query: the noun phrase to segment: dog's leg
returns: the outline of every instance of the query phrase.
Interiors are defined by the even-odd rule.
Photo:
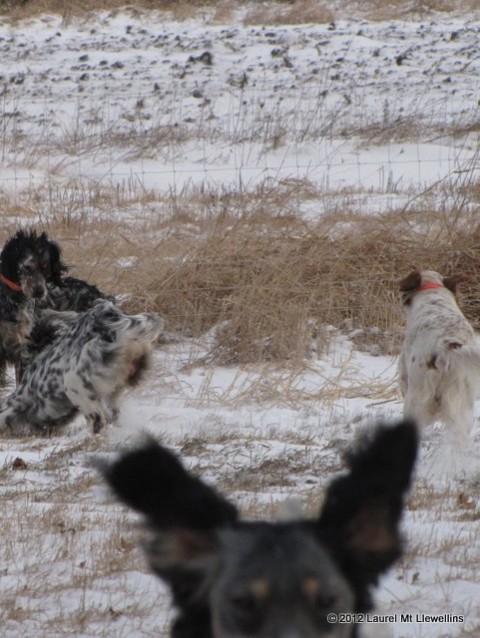
[[[19,386],[25,371],[25,366],[22,361],[17,361],[15,364],[15,378],[17,388]]]
[[[2,386],[6,385],[7,381],[7,366],[6,361],[2,360],[0,360],[0,386]]]
[[[8,422],[8,418],[10,413],[10,409],[6,408],[0,412],[0,432],[4,432],[8,431],[9,427]]]
[[[105,424],[100,414],[96,413],[98,414],[88,415],[87,416],[87,421],[92,424],[92,430],[94,434],[96,434],[100,432],[103,428]]]
[[[115,405],[104,397],[99,400],[100,409],[101,410],[93,414],[87,415],[87,419],[92,425],[92,430],[96,435],[104,426],[117,420],[119,410]]]
[[[401,353],[398,362],[398,367],[397,371],[399,380],[399,384],[402,395],[404,397],[406,396],[408,389],[408,373],[406,365],[404,353]]]
[[[104,398],[105,408],[111,416],[110,422],[117,424],[119,416],[120,410],[119,406],[119,402],[123,387],[118,387],[108,396]]]
[[[421,426],[429,425],[430,421],[427,415],[428,411],[423,402],[420,401],[416,393],[414,387],[412,390],[412,384],[410,384],[410,390],[407,390],[404,402],[404,418],[408,419],[412,419],[417,422]]]
[[[64,377],[64,383],[65,393],[72,404],[86,417],[88,422],[92,424],[93,433],[98,433],[107,423],[111,422],[112,418],[111,412],[106,405],[91,382],[81,377],[73,370],[66,370]]]
[[[461,406],[457,401],[456,410],[452,413],[445,415],[445,421],[447,437],[453,449],[464,453],[468,448],[471,441],[471,432],[474,420],[474,405],[473,400],[465,400]]]
[[[14,406],[9,406],[0,411],[0,432],[11,433],[15,435],[22,434],[26,434],[29,430],[24,419],[24,414],[16,410]]]

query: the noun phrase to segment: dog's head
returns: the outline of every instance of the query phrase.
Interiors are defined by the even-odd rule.
[[[61,260],[61,251],[57,243],[49,239],[45,231],[38,235],[35,230],[20,230],[4,244],[0,257],[0,267],[3,283],[11,290],[15,292],[22,292],[27,298],[44,299],[47,293],[47,283],[58,283],[62,274],[68,269]]]
[[[406,307],[410,305],[414,296],[419,292],[439,288],[446,288],[455,296],[458,286],[463,283],[467,282],[471,279],[467,275],[461,274],[457,274],[446,277],[443,277],[438,273],[434,271],[420,270],[416,269],[399,282],[402,302]]]
[[[381,428],[348,457],[348,473],[335,479],[328,487],[324,506],[317,519],[283,523],[251,522],[241,521],[236,508],[211,487],[185,470],[175,456],[152,441],[136,451],[128,453],[104,471],[106,479],[119,498],[146,518],[151,534],[145,548],[152,570],[170,586],[179,613],[172,634],[179,638],[196,635],[206,638],[272,638],[277,636],[353,638],[356,627],[350,623],[348,614],[365,611],[371,608],[371,588],[402,552],[399,526],[405,494],[409,487],[417,449],[417,433],[414,423],[402,422],[396,426]]]
[[[136,315],[129,315],[124,313],[111,301],[104,299],[99,299],[90,310],[86,311],[84,315],[90,328],[94,334],[99,335],[104,341],[121,343],[135,341],[153,342],[159,335],[163,329],[164,325],[163,319],[157,313],[147,313]]]

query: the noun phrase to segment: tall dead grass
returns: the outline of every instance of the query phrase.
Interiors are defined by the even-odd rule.
[[[362,16],[380,20],[404,17],[413,14],[423,14],[438,11],[444,12],[478,10],[480,6],[480,0],[392,0],[386,4],[383,0],[366,0],[360,3],[356,0],[338,0],[332,10],[331,3],[314,0],[272,0],[260,3],[250,0],[202,0],[194,2],[190,0],[137,0],[133,5],[121,0],[42,0],[0,0],[0,14],[14,20],[19,20],[47,13],[60,14],[66,24],[74,18],[82,18],[97,11],[114,11],[128,6],[134,12],[144,9],[164,11],[177,20],[186,20],[197,16],[199,11],[210,10],[210,19],[214,22],[229,22],[237,8],[245,7],[245,24],[266,24],[277,25],[281,24],[326,23],[343,16]]]
[[[396,284],[413,266],[434,269],[446,275],[461,270],[473,278],[465,288],[461,305],[475,325],[480,325],[479,285],[480,243],[480,222],[478,218],[478,185],[458,199],[459,208],[422,209],[421,200],[413,202],[418,208],[379,215],[362,215],[340,210],[320,215],[317,221],[307,221],[293,212],[297,201],[313,196],[310,183],[284,183],[272,188],[260,187],[250,193],[193,191],[155,203],[151,193],[143,203],[143,213],[133,221],[116,209],[115,217],[106,213],[94,215],[70,213],[63,202],[57,214],[53,209],[42,225],[62,244],[66,261],[73,266],[73,273],[118,296],[126,310],[134,312],[147,310],[160,312],[167,320],[169,331],[196,338],[216,326],[214,356],[223,363],[300,360],[328,345],[327,326],[367,332],[383,351],[394,352],[401,340],[403,320]],[[108,208],[108,202],[92,192],[96,203]],[[5,238],[19,225],[15,222],[5,233]],[[131,203],[128,197],[124,203],[127,208]]]
[[[313,23],[328,23],[334,20],[335,15],[326,3],[315,0],[293,0],[293,2],[281,2],[259,3],[260,4],[250,3],[245,18],[245,24],[250,25],[266,24],[273,25],[290,24]]]

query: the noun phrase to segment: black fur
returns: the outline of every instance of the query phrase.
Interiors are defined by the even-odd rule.
[[[44,283],[39,286],[44,288],[47,282],[53,285],[60,285],[63,276],[69,268],[61,261],[61,250],[57,243],[49,239],[47,233],[43,231],[39,236],[34,229],[28,230],[19,230],[5,243],[0,256],[2,274],[14,283],[21,286],[24,294],[28,296],[41,298],[45,296],[46,290],[41,295],[39,290],[37,295],[26,292],[22,279],[29,275],[37,275]],[[31,257],[31,268],[26,272],[21,268],[27,257]]]
[[[5,383],[6,364],[14,364],[18,381],[21,374],[21,366],[20,355],[23,347],[27,340],[35,321],[35,300],[45,299],[47,294],[47,280],[58,282],[63,266],[61,261],[56,261],[52,268],[51,251],[57,253],[57,245],[51,246],[45,232],[38,236],[35,231],[20,230],[5,243],[0,256],[0,382]]]
[[[5,383],[5,373],[7,364],[14,364],[16,371],[17,384],[23,373],[25,362],[40,350],[39,343],[34,341],[27,357],[29,334],[44,308],[51,308],[61,311],[71,311],[82,312],[92,307],[96,300],[106,298],[98,288],[79,279],[65,276],[69,267],[61,260],[61,247],[44,232],[38,234],[34,229],[17,231],[5,244],[0,255],[0,272],[2,276],[0,283],[0,382]],[[26,302],[29,299],[35,300],[34,304]]]
[[[62,278],[58,284],[49,284],[48,289],[48,306],[59,311],[70,311],[83,312],[91,308],[98,299],[106,299],[114,301],[113,297],[109,297],[103,293],[95,286],[77,278],[68,276]]]
[[[187,471],[173,455],[152,441],[139,450],[128,453],[104,471],[106,479],[119,498],[145,516],[152,535],[145,548],[152,570],[170,586],[179,613],[170,633],[175,638],[273,638],[287,623],[298,638],[316,638],[324,635],[345,637],[344,627],[328,624],[328,613],[366,612],[372,607],[370,589],[401,554],[402,544],[398,528],[406,492],[409,488],[418,445],[416,426],[406,421],[392,427],[381,427],[347,457],[348,473],[333,480],[328,488],[325,503],[318,519],[285,523],[247,522],[239,520],[237,509],[220,494]],[[357,626],[352,625],[347,635],[353,638],[357,633]]]
[[[153,439],[142,448],[130,453],[105,470],[105,475],[110,485],[126,504],[147,516],[152,525],[158,529],[168,529],[174,526],[196,529],[213,529],[219,526],[233,523],[238,517],[237,509],[215,490],[196,477],[184,470],[182,465],[174,454],[158,445]]]
[[[23,376],[25,370],[40,352],[50,346],[62,336],[74,328],[78,320],[78,313],[70,312],[60,312],[49,310],[37,311],[35,314],[35,319],[27,341],[22,347],[18,356],[18,361],[21,371],[19,378],[19,382]]]
[[[401,554],[401,543],[398,526],[402,514],[404,495],[409,488],[418,445],[418,437],[415,423],[406,421],[393,428],[384,428],[372,439],[365,438],[355,451],[346,457],[350,474],[336,478],[330,485],[318,524],[321,540],[329,547],[348,579],[355,584],[358,612],[371,608],[370,587],[377,583],[378,576],[388,570]],[[363,531],[357,528],[362,525],[369,525],[374,529],[376,521],[383,528],[391,547],[381,552],[375,551],[375,538],[371,537],[373,547],[365,547],[363,551],[352,550],[352,536]],[[370,521],[361,520],[367,515],[371,517]]]
[[[150,440],[146,446],[126,456],[117,463],[105,469],[106,478],[113,489],[129,506],[146,515],[151,525],[157,532],[162,530],[167,531],[176,527],[213,534],[216,528],[234,524],[238,517],[237,509],[231,504],[217,491],[183,469],[182,465],[175,455]],[[210,614],[203,600],[196,595],[205,577],[195,569],[191,569],[187,566],[173,566],[168,568],[157,569],[157,575],[169,581],[175,605],[183,611],[172,627],[172,637],[184,638],[208,637],[211,633],[211,623]],[[209,541],[202,538],[200,543]]]

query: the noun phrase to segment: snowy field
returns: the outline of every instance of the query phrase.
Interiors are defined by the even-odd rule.
[[[430,13],[403,21],[373,21],[342,15],[334,23],[281,26],[246,24],[241,11],[219,24],[206,9],[195,19],[176,23],[165,15],[128,9],[74,20],[46,15],[18,23],[0,18],[0,197],[5,211],[0,229],[2,242],[20,222],[48,227],[60,208],[72,216],[121,219],[133,228],[148,215],[162,216],[162,193],[185,193],[208,188],[246,193],[257,185],[296,181],[312,185],[310,197],[300,196],[292,213],[309,221],[332,209],[347,208],[364,215],[406,207],[415,199],[447,205],[457,197],[451,186],[476,183],[479,120],[480,15]],[[298,497],[311,515],[319,509],[325,484],[342,466],[342,453],[360,432],[379,419],[398,420],[403,410],[396,379],[396,356],[357,350],[356,334],[345,326],[325,326],[330,346],[320,357],[314,354],[302,365],[265,363],[226,367],[211,363],[211,332],[197,339],[180,336],[156,349],[154,369],[145,385],[125,398],[119,424],[93,437],[80,416],[66,432],[50,438],[3,439],[0,448],[0,499],[2,542],[0,546],[0,634],[6,638],[128,638],[167,636],[172,613],[166,591],[149,573],[138,545],[137,519],[111,500],[95,467],[96,460],[110,458],[148,431],[179,452],[187,465],[221,488],[251,517],[274,517],[277,505],[287,497]],[[410,638],[480,636],[480,472],[476,468],[480,442],[477,428],[469,455],[457,460],[447,478],[443,474],[444,434],[440,425],[425,433],[415,485],[404,517],[405,556],[382,582],[375,596],[379,614],[398,614],[395,624],[364,627],[363,636]],[[140,196],[126,208],[105,210],[99,200],[80,210],[77,206],[83,192],[150,193],[147,208]],[[449,615],[443,622],[400,622],[400,614]]]
[[[113,183],[140,182],[143,187],[179,191],[195,183],[247,188],[266,179],[308,179],[325,190],[379,195],[379,206],[398,206],[398,199],[471,167],[477,150],[480,61],[477,54],[480,22],[472,16],[432,15],[422,20],[371,22],[358,18],[322,25],[276,26],[234,24],[210,24],[207,13],[197,21],[172,23],[163,15],[141,16],[135,10],[99,14],[93,19],[63,20],[49,16],[19,24],[0,26],[2,101],[2,183],[16,191],[53,180]]]

